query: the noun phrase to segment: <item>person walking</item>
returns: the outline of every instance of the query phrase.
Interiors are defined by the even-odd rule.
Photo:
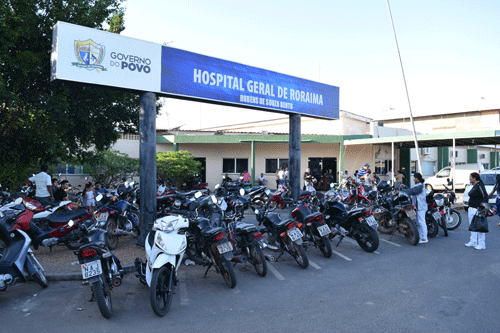
[[[34,183],[36,187],[35,198],[38,202],[44,206],[48,205],[51,201],[54,202],[54,197],[52,187],[52,181],[50,176],[48,175],[49,169],[47,165],[41,165],[41,172],[28,179],[33,183]]]
[[[475,172],[472,172],[469,177],[470,182],[473,186],[469,193],[469,206],[468,210],[469,226],[477,212],[477,209],[480,205],[488,200],[488,195],[483,182],[482,181],[479,174]],[[486,249],[485,244],[485,233],[481,232],[477,232],[471,231],[470,241],[464,245],[467,247],[473,247],[477,250],[482,250]]]
[[[416,185],[410,189],[404,191],[409,195],[413,196],[412,201],[416,203],[417,215],[417,224],[419,232],[420,239],[419,244],[428,243],[427,233],[428,233],[427,227],[425,219],[425,215],[428,207],[426,200],[426,193],[424,183],[424,179],[420,173],[414,173],[414,181]]]

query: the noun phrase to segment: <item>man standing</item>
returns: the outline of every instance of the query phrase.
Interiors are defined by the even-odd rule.
[[[54,201],[54,197],[53,195],[51,178],[48,174],[49,169],[47,165],[41,165],[41,172],[28,179],[36,185],[36,189],[35,198],[39,203],[45,206],[49,204],[52,201]]]
[[[369,163],[365,163],[365,165],[359,170],[358,175],[357,175],[360,181],[364,181],[366,177],[368,172],[368,167],[369,169],[370,165]]]
[[[61,185],[60,188],[55,191],[54,195],[54,199],[57,201],[66,201],[70,200],[68,198],[67,189],[69,188],[69,184],[68,180],[62,180],[60,184]]]

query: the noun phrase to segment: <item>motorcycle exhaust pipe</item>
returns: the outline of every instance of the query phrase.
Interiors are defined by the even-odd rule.
[[[122,279],[118,277],[117,277],[113,279],[112,284],[115,287],[117,287],[121,285],[122,283]]]
[[[13,281],[13,279],[11,275],[9,274],[2,274],[4,275],[0,275],[0,289],[2,289],[6,287],[6,285],[11,284]]]
[[[246,256],[244,255],[240,255],[238,256],[234,256],[231,260],[232,262],[239,263],[246,263],[248,260]]]
[[[276,260],[276,258],[272,255],[265,254],[265,257],[267,261],[271,262],[275,262]]]
[[[265,242],[264,241],[263,248],[269,248],[270,250],[277,251],[279,250],[279,247],[271,245]]]
[[[114,229],[112,232],[113,235],[116,236],[126,236],[132,234],[129,232],[124,230],[118,229]]]

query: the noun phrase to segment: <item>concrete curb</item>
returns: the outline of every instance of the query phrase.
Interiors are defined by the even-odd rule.
[[[70,273],[61,273],[45,274],[46,277],[48,281],[71,281],[78,280],[83,281],[82,274],[81,272],[74,272]],[[128,265],[123,267],[124,271],[124,274],[134,273],[136,270],[134,265]]]

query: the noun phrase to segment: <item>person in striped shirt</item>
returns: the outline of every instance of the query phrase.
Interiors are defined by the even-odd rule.
[[[369,163],[365,163],[365,165],[359,170],[358,174],[358,178],[362,181],[364,182],[365,179],[367,175],[368,169],[370,166],[370,164]]]

